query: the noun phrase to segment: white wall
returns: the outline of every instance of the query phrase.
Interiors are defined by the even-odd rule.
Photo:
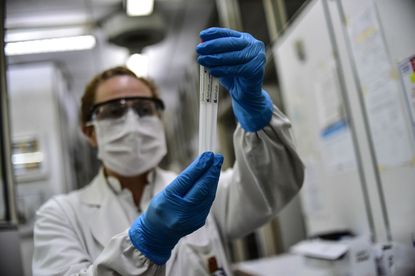
[[[415,220],[409,219],[415,212],[415,203],[412,196],[415,192],[415,147],[414,126],[411,121],[405,92],[402,86],[398,64],[405,59],[415,55],[415,38],[412,34],[415,26],[415,0],[402,0],[396,1],[390,0],[364,1],[341,1],[349,24],[346,28],[349,32],[348,36],[354,58],[354,68],[357,78],[359,94],[363,95],[364,111],[368,118],[369,141],[373,144],[375,163],[372,169],[378,176],[376,180],[376,186],[369,186],[369,193],[374,194],[378,191],[381,197],[381,203],[384,207],[385,228],[386,237],[379,235],[377,241],[382,242],[391,242],[395,245],[398,268],[397,275],[412,275],[415,271],[415,250],[413,246],[415,238]],[[371,19],[371,25],[379,24],[375,34],[369,38],[372,42],[362,46],[354,41],[349,31],[365,11],[372,11],[376,16]],[[361,47],[370,47],[371,51],[363,58],[356,56],[356,52],[362,51]],[[364,70],[369,59],[376,59],[373,69],[369,73]],[[374,212],[374,216],[379,215],[379,208],[373,200],[370,204]],[[374,104],[383,102],[387,104],[379,110],[374,109]],[[376,42],[376,36],[381,38]]]
[[[334,108],[341,109],[344,104],[341,97],[341,89],[336,70],[337,66],[330,37],[322,1],[314,1],[289,29],[274,48],[282,92],[287,112],[293,124],[294,134],[298,150],[306,165],[306,177],[304,186],[301,193],[308,235],[337,230],[350,229],[358,234],[370,235],[370,229],[367,219],[368,214],[364,204],[365,200],[362,191],[362,181],[359,177],[356,158],[354,154],[355,146],[351,138],[350,126],[342,130],[336,132],[331,136],[321,136],[331,120],[342,120],[341,113],[338,118],[330,119],[330,114],[319,115],[326,102],[335,100],[339,102]],[[305,60],[300,60],[297,53],[300,43],[304,49]],[[327,89],[332,89],[328,96],[323,96]]]
[[[62,108],[59,103],[66,100],[70,102],[70,98],[66,98],[66,86],[63,78],[56,66],[52,63],[35,63],[22,65],[10,66],[8,72],[8,81],[9,89],[12,137],[14,141],[26,137],[37,137],[41,143],[41,150],[45,154],[44,169],[41,173],[23,176],[17,176],[16,185],[17,208],[21,218],[26,222],[20,225],[21,243],[25,275],[31,275],[31,263],[33,248],[32,233],[33,221],[35,212],[47,199],[53,195],[70,191],[73,187],[69,156],[67,151],[70,141],[63,130],[66,122],[63,118]]]

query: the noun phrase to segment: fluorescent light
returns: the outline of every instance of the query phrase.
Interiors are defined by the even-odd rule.
[[[148,57],[144,55],[140,54],[132,54],[128,59],[126,63],[127,67],[132,71],[138,76],[145,77],[148,75]]]
[[[28,164],[41,163],[43,160],[43,153],[41,152],[32,152],[28,153],[25,153],[13,154],[12,159],[12,163],[15,165],[21,165]]]
[[[154,4],[154,0],[127,0],[126,5],[126,9],[127,15],[132,16],[143,16],[151,14],[153,11]]]
[[[81,26],[76,26],[74,27],[68,27],[50,28],[44,29],[38,28],[30,29],[26,29],[8,30],[5,35],[5,42],[7,43],[12,42],[16,42],[32,40],[36,40],[53,38],[62,37],[68,37],[79,36],[87,34],[90,30],[85,27]]]
[[[17,42],[10,42],[6,44],[5,49],[5,53],[9,56],[14,55],[35,54],[51,52],[73,51],[80,50],[92,49],[96,44],[96,40],[94,36],[90,35],[84,35],[80,36],[67,37],[44,39],[23,41]]]

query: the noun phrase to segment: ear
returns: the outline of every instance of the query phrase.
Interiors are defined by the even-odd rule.
[[[91,126],[86,126],[84,123],[81,127],[82,132],[83,132],[87,139],[89,144],[93,147],[96,148],[97,146],[96,132],[95,131],[94,126],[90,125]]]

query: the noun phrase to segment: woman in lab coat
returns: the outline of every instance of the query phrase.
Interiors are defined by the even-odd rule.
[[[242,237],[272,219],[281,208],[287,204],[300,189],[303,179],[303,166],[293,146],[289,132],[290,124],[286,117],[273,105],[268,95],[262,88],[265,59],[264,44],[250,35],[223,28],[210,28],[201,32],[202,43],[197,46],[198,62],[209,70],[229,92],[232,98],[232,107],[238,122],[234,135],[236,161],[233,168],[220,173],[223,156],[209,152],[204,153],[179,175],[158,168],[158,164],[166,152],[164,134],[159,115],[163,105],[152,83],[143,78],[138,78],[128,69],[120,67],[110,69],[95,77],[87,87],[82,102],[81,118],[82,128],[92,146],[98,147],[98,156],[104,165],[92,182],[84,188],[66,195],[56,196],[43,205],[37,213],[34,235],[33,275],[210,275],[216,271],[232,275],[224,245],[228,240]]]

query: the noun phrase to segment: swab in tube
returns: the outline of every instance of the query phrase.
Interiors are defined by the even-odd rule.
[[[217,119],[218,103],[219,83],[217,79],[213,78],[203,66],[200,66],[200,98],[199,121],[199,154],[200,154],[206,151],[215,151],[216,141]]]
[[[211,124],[210,143],[212,151],[216,149],[216,145],[217,119],[218,106],[219,92],[219,80],[211,76],[212,81],[211,102],[212,100],[211,109],[212,107],[211,116]]]
[[[200,94],[199,115],[199,154],[203,153],[205,151],[206,147],[206,115],[205,117],[206,111],[206,105],[207,105],[205,101],[205,89],[204,85],[205,81],[205,71],[203,66],[200,66]]]

